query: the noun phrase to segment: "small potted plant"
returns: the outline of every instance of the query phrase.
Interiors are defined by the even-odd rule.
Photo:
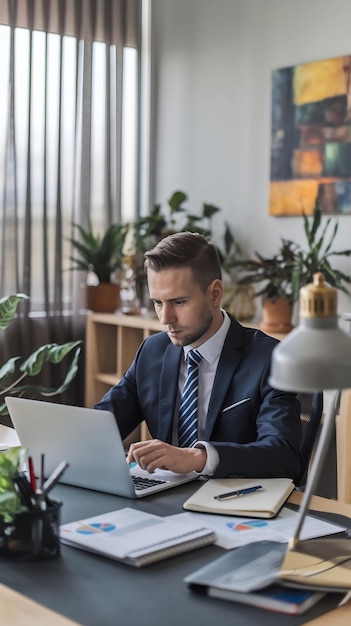
[[[285,333],[292,329],[291,319],[293,311],[293,305],[299,298],[300,288],[308,283],[312,283],[314,274],[321,271],[327,283],[349,295],[351,291],[345,286],[351,283],[351,276],[331,266],[331,256],[351,256],[351,249],[336,250],[332,248],[338,229],[338,221],[329,217],[322,228],[321,208],[317,197],[312,217],[303,214],[304,227],[307,243],[307,250],[303,250],[299,245],[282,238],[282,246],[276,254],[268,258],[256,252],[256,259],[240,260],[234,264],[239,269],[245,273],[238,280],[239,284],[260,284],[260,288],[255,292],[255,296],[261,296],[263,300],[262,307],[263,318],[259,326],[267,332]],[[329,229],[335,221],[330,235]]]
[[[81,340],[62,344],[47,344],[40,347],[31,355],[25,359],[18,356],[13,357],[0,367],[0,414],[1,418],[8,416],[7,407],[4,398],[8,395],[41,395],[45,397],[50,397],[63,392],[67,389],[78,371],[78,361],[81,350]],[[73,351],[73,357],[68,367],[65,379],[54,388],[50,388],[31,382],[42,370],[45,363],[58,364]],[[0,332],[5,330],[15,317],[19,301],[28,299],[27,294],[16,294],[4,297],[0,301]],[[6,419],[1,422],[11,426],[10,422],[6,423]]]
[[[238,277],[238,284],[245,285],[259,284],[258,288],[254,293],[254,297],[262,297],[262,320],[260,324],[261,329],[269,333],[288,333],[292,328],[292,318],[294,298],[292,279],[298,247],[295,243],[282,237],[280,249],[269,258],[259,253],[255,252],[255,258],[239,260],[234,264],[244,274]]]
[[[111,224],[103,234],[93,232],[91,228],[85,229],[79,225],[75,225],[79,232],[80,237],[69,239],[76,252],[69,258],[73,264],[71,268],[81,270],[95,275],[96,285],[86,284],[86,308],[98,312],[113,312],[120,307],[120,289],[116,274],[121,268],[123,253],[122,251],[127,227],[122,224]]]

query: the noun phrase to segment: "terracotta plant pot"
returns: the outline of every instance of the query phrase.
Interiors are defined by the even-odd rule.
[[[289,333],[293,328],[292,321],[293,305],[289,299],[281,298],[274,301],[269,299],[266,299],[263,304],[262,315],[262,320],[260,324],[261,330],[268,333]]]
[[[120,306],[120,287],[118,284],[110,283],[101,283],[97,285],[86,285],[86,305],[89,310],[96,312],[101,312],[114,313]]]

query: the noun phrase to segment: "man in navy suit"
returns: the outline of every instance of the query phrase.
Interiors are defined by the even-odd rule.
[[[301,436],[300,405],[295,393],[280,392],[268,384],[272,351],[278,342],[260,331],[243,327],[220,307],[223,291],[220,264],[215,246],[200,234],[183,232],[166,237],[145,255],[149,294],[158,317],[166,331],[148,337],[139,348],[132,364],[119,383],[110,389],[94,408],[111,410],[115,415],[123,439],[145,419],[153,439],[131,444],[127,458],[129,462],[136,461],[142,468],[152,472],[157,468],[168,469],[182,474],[192,471],[217,478],[234,476],[253,477],[297,477],[301,469]],[[178,437],[178,417],[181,395],[186,376],[186,354],[192,347],[200,353],[196,442],[189,447],[180,447]]]

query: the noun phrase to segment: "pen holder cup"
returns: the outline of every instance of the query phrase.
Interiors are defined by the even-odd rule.
[[[54,501],[48,501],[47,506],[45,510],[37,509],[33,509],[16,514],[11,522],[5,522],[0,516],[0,558],[22,561],[28,561],[45,560],[55,558],[60,555],[60,518],[62,502]]]

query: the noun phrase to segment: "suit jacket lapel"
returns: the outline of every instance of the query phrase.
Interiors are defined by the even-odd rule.
[[[243,331],[242,327],[233,319],[224,343],[222,353],[219,361],[210,399],[206,424],[206,430],[205,435],[206,441],[210,439],[216,419],[223,405],[226,393],[229,386],[242,357]]]
[[[178,374],[180,365],[180,361],[183,351],[181,347],[174,346],[170,343],[164,354],[163,363],[159,385],[160,397],[158,425],[158,438],[169,443],[172,441],[172,434],[174,413],[175,409],[178,385]]]

